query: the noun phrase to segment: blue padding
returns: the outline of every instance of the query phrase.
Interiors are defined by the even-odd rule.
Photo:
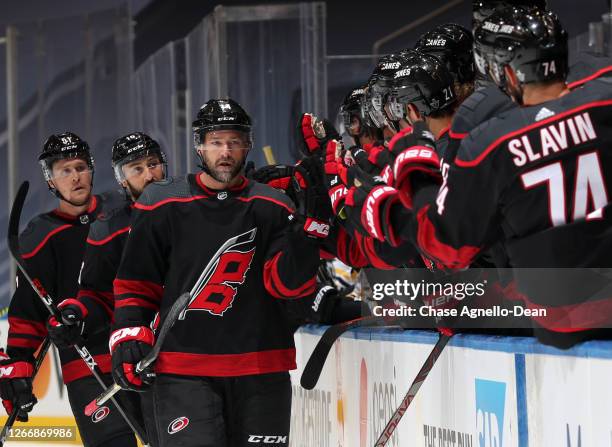
[[[530,354],[564,356],[591,358],[612,359],[612,341],[595,340],[582,343],[567,350],[563,350],[541,344],[533,337],[518,337],[465,334],[457,334],[451,340],[449,344],[451,346],[482,350],[512,353],[517,354]],[[432,331],[414,330],[404,330],[397,328],[359,328],[346,332],[343,337],[362,340],[433,344],[438,340],[438,334]],[[300,328],[299,332],[320,336],[330,326],[307,325]]]
[[[525,354],[515,354],[515,374],[516,382],[517,404],[518,434],[518,442],[519,447],[529,447],[528,421],[527,400],[526,380],[525,361]]]

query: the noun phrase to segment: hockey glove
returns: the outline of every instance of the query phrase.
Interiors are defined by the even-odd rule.
[[[281,164],[271,165],[264,166],[254,171],[251,176],[251,179],[260,183],[266,184],[276,189],[286,192],[290,185],[291,179],[294,173],[294,167]]]
[[[332,217],[332,210],[324,183],[324,177],[323,168],[317,156],[309,156],[300,161],[296,166],[291,188],[295,194],[295,200],[299,218],[304,220],[303,225],[303,229],[310,237],[321,238],[326,238],[329,234],[330,224]]]
[[[85,341],[84,332],[85,324],[84,320],[88,312],[84,304],[75,299],[66,299],[57,306],[60,312],[62,321],[58,322],[54,316],[49,317],[47,321],[47,326],[49,337],[54,344],[59,348],[65,348],[76,344],[79,345]]]
[[[298,132],[302,146],[301,151],[306,156],[313,155],[318,155],[322,156],[329,141],[333,139],[340,140],[340,136],[330,121],[325,119],[321,120],[309,113],[305,113],[300,116],[298,124]]]
[[[31,362],[20,359],[11,359],[4,352],[0,352],[0,395],[2,402],[7,414],[11,414],[14,408],[18,408],[17,421],[28,422],[28,414],[33,408],[37,401],[32,389],[32,376],[35,368]]]
[[[336,161],[337,156],[341,158],[343,149],[342,144],[337,140],[332,140],[327,143],[324,164],[325,183],[334,215],[338,215],[343,208],[345,199],[348,193],[348,189],[340,177],[339,165]]]
[[[406,208],[412,208],[413,197],[417,190],[424,186],[432,184],[440,185],[442,181],[439,158],[436,152],[432,134],[427,128],[424,122],[419,121],[415,123],[411,131],[404,130],[401,137],[393,140],[389,147],[394,159],[390,172],[384,172],[382,176],[391,185],[400,192],[400,199]]]
[[[391,226],[389,219],[391,207],[400,201],[398,191],[388,185],[379,177],[372,177],[356,166],[346,168],[347,183],[350,187],[344,207],[347,218],[347,227],[352,228],[365,235],[381,241],[386,241],[393,246],[398,246],[400,241],[396,236]]]
[[[138,327],[128,327],[116,330],[111,334],[109,344],[110,351],[112,355],[112,374],[114,381],[124,389],[135,391],[143,391],[151,386],[155,378],[155,374],[151,365],[138,374],[136,374],[136,367],[139,361],[141,360],[151,351],[154,344],[154,335],[150,328],[142,326]]]
[[[349,149],[350,152],[357,165],[365,172],[373,176],[381,175],[381,173],[389,164],[393,162],[393,158],[392,155],[387,148],[381,145],[374,146],[365,144],[363,148],[355,147]]]

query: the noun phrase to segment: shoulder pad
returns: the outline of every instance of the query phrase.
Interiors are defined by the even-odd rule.
[[[33,218],[28,224],[19,237],[20,251],[21,249],[22,254],[26,254],[42,247],[53,234],[73,226],[54,217],[52,213],[44,213]]]
[[[570,66],[567,78],[568,84],[580,84],[599,77],[603,76],[607,77],[612,76],[612,57],[598,55],[588,52],[578,52],[574,63]]]
[[[287,209],[288,207],[292,213],[295,209],[295,206],[289,197],[282,192],[268,185],[251,181],[248,189],[246,193],[246,198],[259,198]]]
[[[457,133],[468,133],[481,124],[496,115],[505,111],[517,107],[507,95],[506,95],[496,86],[489,86],[476,91],[463,102],[455,114],[452,124],[452,132]]]
[[[99,241],[104,240],[118,231],[130,226],[131,207],[127,204],[122,207],[118,207],[99,215],[97,219],[91,224],[89,229],[88,240]]]
[[[97,208],[98,214],[95,218],[99,218],[99,215],[107,213],[111,210],[116,208],[120,208],[131,202],[124,190],[116,190],[110,190],[97,195],[98,204]]]
[[[145,189],[136,203],[147,206],[152,206],[164,200],[175,198],[188,198],[194,196],[186,175],[178,177],[168,177],[161,181],[150,183]]]

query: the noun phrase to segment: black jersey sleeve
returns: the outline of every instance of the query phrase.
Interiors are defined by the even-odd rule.
[[[114,299],[114,327],[146,326],[152,321],[155,315],[159,310],[162,297],[164,280],[168,267],[167,263],[168,255],[168,237],[169,231],[166,227],[164,218],[165,208],[148,209],[147,193],[152,187],[148,187],[139,200],[140,208],[136,207],[132,213],[131,228],[113,285]]]
[[[319,262],[319,245],[317,241],[307,236],[301,225],[296,222],[295,209],[289,198],[266,185],[256,184],[251,193],[269,198],[265,201],[267,224],[270,228],[271,239],[266,251],[263,275],[264,285],[269,294],[276,298],[285,299],[303,298],[312,295],[316,289],[316,273]]]
[[[16,289],[11,301],[8,313],[9,329],[7,343],[7,352],[9,356],[27,358],[31,357],[47,335],[47,331],[45,323],[50,314],[32,287],[20,271],[17,271]],[[47,292],[53,296],[55,284],[55,274],[56,268],[48,241],[53,232],[63,231],[63,227],[54,228],[38,216],[32,221],[20,236],[20,243],[25,265],[33,280],[48,288]]]
[[[110,233],[100,234],[99,226],[103,225],[103,222],[97,221],[90,228],[90,232],[87,242],[80,279],[80,288],[77,298],[87,309],[86,327],[93,328],[100,330],[109,325],[113,315],[114,305],[113,284],[121,258],[124,242],[130,228],[129,225]]]

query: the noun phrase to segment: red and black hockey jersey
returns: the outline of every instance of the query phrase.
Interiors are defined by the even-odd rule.
[[[450,268],[465,268],[484,249],[499,241],[504,241],[511,267],[610,267],[612,263],[612,213],[609,194],[612,180],[612,151],[608,150],[612,143],[612,80],[604,78],[588,83],[562,97],[535,106],[513,109],[486,122],[473,131],[462,142],[455,162],[450,168],[436,200],[408,214],[417,218],[414,226],[404,224],[406,216],[394,216],[393,223],[404,228],[404,237],[411,237],[427,256]],[[596,327],[612,315],[611,301],[604,299],[576,309],[575,304],[582,304],[578,295],[570,298],[537,292],[526,296],[533,304],[558,309],[560,315],[572,315],[584,327]]]
[[[131,229],[115,283],[115,327],[146,326],[158,310],[161,326],[168,310],[178,296],[193,289],[192,301],[172,328],[165,341],[155,367],[157,372],[193,376],[237,376],[290,370],[295,368],[295,350],[291,325],[284,316],[283,299],[310,298],[315,290],[319,255],[317,242],[306,237],[304,231],[296,231],[291,224],[293,205],[285,195],[268,186],[246,180],[233,189],[218,191],[207,188],[197,175],[190,174],[149,185],[135,206]],[[215,258],[215,254],[228,240],[244,234],[254,234],[253,240],[225,250]],[[200,278],[207,265],[213,266],[208,277]]]
[[[38,279],[57,305],[63,300],[76,297],[79,288],[78,280],[90,224],[105,210],[114,208],[125,200],[125,195],[118,190],[94,196],[90,207],[86,213],[76,217],[66,215],[56,210],[42,214],[34,218],[20,236],[20,245],[24,261],[32,278]],[[7,352],[10,356],[31,359],[35,351],[47,335],[46,322],[49,316],[48,311],[22,274],[19,271],[17,280],[18,284],[9,307],[9,330],[7,346]],[[90,375],[90,371],[73,348],[59,349],[62,364],[63,378],[66,383]],[[88,339],[86,346],[104,372],[110,372],[110,358],[107,345],[108,335]]]
[[[515,103],[493,83],[477,90],[460,105],[454,116],[450,131],[449,151],[455,155],[462,139],[466,137],[472,130],[489,119],[497,115],[516,107]],[[567,78],[568,87],[572,89],[582,86],[587,82],[598,78],[612,76],[612,59],[587,53],[582,53],[571,66]],[[455,157],[446,157],[447,162]]]
[[[133,205],[131,201],[126,201],[122,206],[103,212],[90,226],[80,279],[80,288],[77,298],[87,309],[87,313],[85,330],[88,334],[92,332],[105,331],[108,336],[114,308],[113,284],[130,229],[130,222]]]

